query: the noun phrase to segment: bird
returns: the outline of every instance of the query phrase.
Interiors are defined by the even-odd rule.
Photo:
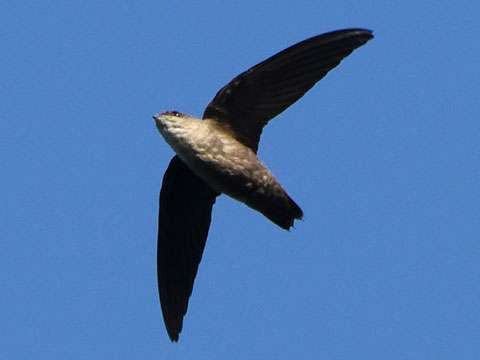
[[[324,33],[299,42],[268,58],[240,74],[219,90],[205,109],[201,119],[176,111],[159,112],[153,116],[157,129],[176,154],[171,160],[164,175],[160,189],[157,248],[157,277],[160,302],[165,326],[170,340],[175,343],[179,339],[196,275],[206,242],[211,221],[213,205],[220,194],[225,194],[259,212],[282,229],[289,230],[296,220],[302,219],[303,211],[288,194],[266,166],[256,157],[262,131],[267,123],[299,99],[343,59],[373,38],[373,31],[361,28],[351,28]]]

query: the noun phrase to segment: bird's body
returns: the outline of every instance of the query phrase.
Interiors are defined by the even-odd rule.
[[[295,219],[302,219],[303,212],[282,187],[269,170],[257,157],[257,150],[263,128],[273,118],[300,98],[344,58],[373,37],[371,31],[362,29],[346,29],[315,36],[294,45],[263,61],[237,76],[219,91],[204,111],[202,120],[174,111],[160,113],[154,116],[157,128],[176,154],[171,161],[164,176],[160,194],[159,211],[157,262],[158,284],[163,316],[168,333],[172,341],[177,341],[182,327],[197,270],[202,256],[211,220],[211,213],[216,197],[223,193],[258,211],[283,229],[291,229]]]
[[[295,218],[300,219],[303,214],[300,208],[296,205],[269,170],[257,157],[254,151],[237,140],[225,126],[213,119],[206,119],[202,121],[176,112],[166,112],[155,117],[158,129],[171,147],[188,167],[214,190],[219,193],[223,193],[239,201],[260,212],[284,229],[290,228]]]

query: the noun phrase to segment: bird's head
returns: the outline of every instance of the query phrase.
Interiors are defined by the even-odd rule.
[[[153,118],[160,133],[171,146],[175,143],[184,141],[186,136],[192,136],[188,134],[195,133],[195,131],[201,122],[191,116],[175,111],[168,111],[166,112],[158,113],[153,116]]]
[[[184,117],[189,117],[184,114],[177,111],[167,111],[165,112],[158,113],[153,116],[153,118],[158,126],[164,125],[167,123],[175,123],[181,121]]]
[[[188,115],[181,113],[177,111],[165,111],[167,112],[158,113],[153,116],[153,118],[159,131],[163,134],[166,132],[170,132],[176,128],[181,127],[186,124],[182,123],[185,119],[190,118]]]

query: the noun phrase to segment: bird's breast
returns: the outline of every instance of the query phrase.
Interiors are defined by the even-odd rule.
[[[162,134],[173,149],[192,171],[218,192],[223,193],[248,204],[251,196],[274,196],[284,194],[280,185],[268,169],[259,160],[253,150],[238,141],[225,130],[208,121],[200,121],[192,120],[192,123],[180,123],[163,130]]]

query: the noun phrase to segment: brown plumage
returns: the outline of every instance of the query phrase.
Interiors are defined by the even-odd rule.
[[[300,98],[344,58],[373,37],[371,31],[362,29],[346,29],[315,36],[294,45],[263,61],[236,77],[218,92],[205,110],[202,121],[177,112],[167,112],[154,116],[158,129],[177,154],[171,161],[165,174],[160,194],[159,208],[157,265],[159,293],[164,321],[171,341],[177,341],[183,325],[183,320],[210,226],[212,208],[217,196],[222,193],[242,202],[261,213],[280,227],[287,230],[292,227],[295,219],[301,219],[303,215],[301,208],[295,203],[267,168],[256,156],[262,130],[268,121],[283,111]]]

